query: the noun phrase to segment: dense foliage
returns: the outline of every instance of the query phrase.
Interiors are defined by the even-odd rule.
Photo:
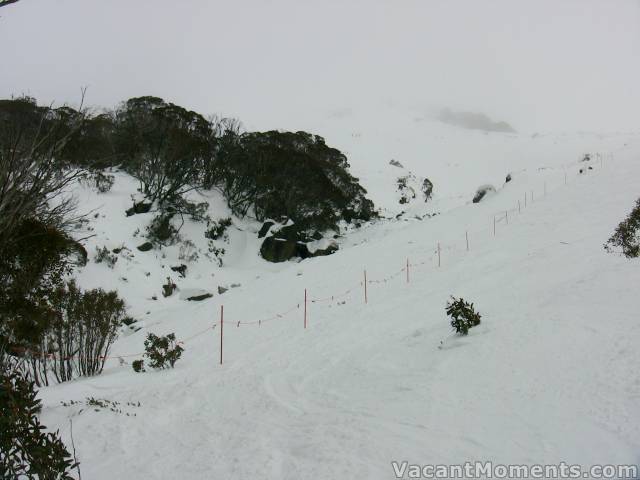
[[[185,193],[197,188],[220,189],[233,213],[241,217],[250,216],[258,220],[288,218],[295,222],[303,229],[323,230],[336,227],[340,221],[368,220],[375,216],[374,205],[365,196],[366,192],[348,171],[349,166],[346,156],[338,150],[327,145],[322,137],[303,132],[242,132],[239,121],[231,119],[209,118],[156,97],[146,96],[129,99],[113,111],[92,115],[66,107],[53,110],[40,107],[31,99],[4,100],[4,110],[13,112],[7,126],[15,125],[17,120],[27,123],[31,131],[37,132],[44,110],[49,123],[56,126],[56,134],[37,148],[55,150],[58,164],[84,168],[93,172],[89,178],[100,191],[107,191],[112,183],[106,174],[97,174],[107,167],[121,167],[139,180],[141,193],[159,208],[164,216],[183,211]]]
[[[605,250],[610,251],[617,247],[621,248],[623,254],[628,258],[635,258],[640,257],[640,197],[636,202],[635,206],[626,218],[619,224],[614,233],[605,244]]]
[[[246,133],[238,137],[217,159],[221,166],[219,185],[228,202],[229,206],[236,215],[243,216],[250,212],[260,221],[270,218],[288,217],[302,228],[313,228],[321,230],[335,227],[339,221],[368,220],[374,216],[373,203],[364,196],[366,192],[349,173],[347,159],[339,150],[327,146],[323,138],[303,132],[281,132],[271,131],[262,133]]]
[[[148,333],[147,338],[144,343],[145,347],[145,355],[149,360],[149,365],[153,368],[157,369],[174,368],[175,363],[179,360],[184,350],[176,341],[175,334],[171,333],[165,336],[158,336],[152,333]]]
[[[447,315],[451,318],[450,324],[454,330],[462,335],[467,335],[470,328],[479,325],[481,320],[481,315],[475,311],[473,303],[466,302],[463,298],[459,298],[451,297],[451,300],[447,303],[446,310]]]
[[[71,471],[78,466],[57,433],[46,432],[38,417],[41,407],[40,400],[36,398],[36,391],[33,383],[20,371],[3,362],[0,372],[0,477],[4,479],[39,479],[72,480]]]
[[[164,205],[199,185],[199,177],[205,163],[211,156],[212,127],[210,123],[201,115],[155,97],[141,97],[130,99],[118,108],[115,113],[114,143],[117,157],[126,170],[140,181],[142,192],[152,201],[158,201],[159,205]]]
[[[74,219],[74,201],[67,195],[68,187],[86,174],[74,160],[75,156],[91,161],[79,140],[86,141],[86,122],[94,121],[85,112],[63,107],[55,109],[39,106],[30,97],[0,101],[0,286],[0,342],[5,350],[27,367],[37,385],[48,384],[50,372],[59,381],[69,380],[74,375],[91,375],[101,372],[102,366],[97,357],[103,357],[114,339],[118,318],[123,316],[124,306],[114,293],[98,290],[82,293],[73,283],[65,285],[64,280],[76,266],[86,263],[87,251],[69,235]]]

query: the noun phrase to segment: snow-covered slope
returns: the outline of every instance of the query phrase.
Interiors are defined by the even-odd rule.
[[[635,314],[640,273],[637,262],[604,252],[602,245],[636,200],[640,169],[640,137],[631,135],[517,136],[468,132],[416,122],[377,138],[373,129],[364,134],[335,120],[331,127],[315,129],[331,144],[349,152],[354,172],[388,215],[400,212],[396,189],[397,168],[387,164],[393,157],[417,175],[430,178],[435,186],[434,202],[419,206],[420,212],[440,214],[420,221],[407,213],[398,221],[380,221],[346,234],[336,255],[274,265],[257,258],[256,224],[235,224],[227,265],[220,269],[205,259],[192,265],[180,286],[213,289],[218,285],[243,284],[198,304],[159,296],[165,269],[179,261],[177,249],[136,254],[132,260],[119,259],[114,269],[91,263],[80,275],[81,285],[119,288],[144,328],[119,338],[103,375],[42,389],[44,425],[59,429],[69,444],[69,418],[84,478],[187,479],[268,479],[393,478],[392,460],[420,463],[462,463],[468,460],[492,460],[502,463],[638,463],[640,459],[640,379],[638,375],[640,328]],[[97,245],[131,243],[134,230],[143,227],[149,216],[123,217],[136,185],[121,175],[113,191],[101,197],[81,190],[82,206],[94,208],[104,203],[92,227],[97,235],[87,241],[91,255]],[[185,353],[174,370],[136,374],[127,363],[138,357],[146,332],[173,333],[184,342]],[[483,314],[482,323],[463,338],[453,336],[443,309],[450,295],[464,296]],[[88,397],[119,402],[121,412],[60,404]],[[498,193],[478,204],[469,203],[477,185],[494,183]],[[603,162],[591,160],[592,170],[578,174],[582,153],[607,152]],[[224,304],[224,364],[220,366],[220,306]],[[211,193],[212,211],[217,218],[228,215],[223,204]],[[197,225],[185,225],[184,236],[202,237]],[[307,329],[303,328],[305,288],[309,294]],[[505,175],[513,172],[513,181],[503,185]],[[364,269],[368,280],[365,305]]]

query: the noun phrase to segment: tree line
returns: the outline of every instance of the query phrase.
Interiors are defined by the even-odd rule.
[[[202,115],[156,97],[145,96],[129,99],[114,109],[95,113],[82,108],[39,106],[34,98],[24,97],[0,101],[0,285],[0,342],[18,350],[41,353],[30,360],[36,384],[48,384],[50,371],[58,381],[67,380],[75,374],[98,374],[102,366],[88,369],[47,360],[48,353],[63,352],[65,358],[85,348],[99,356],[110,347],[113,325],[122,319],[124,311],[117,297],[101,291],[83,292],[64,280],[74,269],[85,262],[87,254],[81,244],[72,238],[71,231],[78,214],[68,188],[88,172],[101,172],[110,168],[120,168],[139,180],[139,190],[149,202],[155,204],[164,219],[189,203],[182,196],[194,189],[218,189],[235,215],[259,220],[288,218],[304,230],[337,229],[340,222],[372,219],[375,215],[374,205],[365,196],[366,192],[349,172],[346,155],[327,145],[322,137],[304,132],[244,132],[239,120]],[[73,332],[81,332],[80,323],[86,328],[102,328],[105,338],[96,340],[102,348],[75,345]],[[90,323],[100,316],[97,311],[88,316],[83,313],[78,295],[98,296],[104,307],[104,327]]]

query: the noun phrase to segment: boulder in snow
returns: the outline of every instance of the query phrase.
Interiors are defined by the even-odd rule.
[[[144,252],[149,251],[153,248],[153,244],[150,242],[145,242],[137,247],[138,250]]]
[[[213,296],[213,294],[203,289],[195,288],[189,289],[181,289],[179,297],[181,300],[192,301],[200,301],[204,300]]]
[[[492,185],[483,185],[478,188],[473,198],[473,203],[478,203],[484,199],[489,195],[495,194],[496,190]]]

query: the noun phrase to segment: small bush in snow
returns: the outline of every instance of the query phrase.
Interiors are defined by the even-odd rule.
[[[178,258],[187,262],[190,263],[196,262],[198,260],[199,256],[198,248],[196,246],[193,241],[187,239],[180,245]]]
[[[149,333],[144,343],[145,347],[145,356],[149,359],[149,363],[152,368],[159,369],[163,369],[169,367],[173,368],[178,359],[179,360],[184,349],[176,342],[174,332],[165,336],[158,336],[152,333]]]
[[[427,178],[423,179],[422,190],[424,196],[425,202],[427,202],[432,198],[433,194],[433,183]]]
[[[99,193],[104,193],[109,192],[115,182],[115,177],[112,175],[105,174],[97,170],[93,177],[93,181],[95,186]]]
[[[213,254],[220,268],[221,267],[223,266],[223,260],[222,258],[226,252],[227,251],[223,248],[219,248],[214,245],[210,244],[209,247],[209,252]]]
[[[164,297],[170,297],[174,292],[177,288],[177,285],[172,281],[170,277],[167,277],[167,283],[162,285],[163,291],[162,293]]]
[[[468,334],[469,329],[480,324],[481,315],[477,312],[474,309],[473,303],[466,302],[463,298],[459,298],[451,297],[451,300],[447,302],[446,312],[451,318],[451,325],[457,333],[464,335]]]
[[[209,221],[208,213],[209,203],[205,202],[196,203],[190,202],[181,197],[177,197],[173,202],[171,206],[179,213],[182,215],[188,215],[192,220],[197,222],[202,221]]]
[[[216,222],[214,221],[208,222],[208,228],[205,232],[205,238],[212,240],[218,240],[222,238],[226,241],[228,237],[226,233],[226,229],[231,226],[232,222],[231,218],[223,218]]]
[[[144,360],[140,359],[132,361],[132,367],[135,372],[138,373],[145,372],[144,365]]]
[[[609,252],[613,251],[614,246],[622,248],[622,253],[628,258],[635,258],[640,257],[640,197],[636,202],[635,206],[626,219],[619,224],[614,233],[604,246],[605,250]]]
[[[109,268],[114,268],[115,265],[118,259],[117,255],[114,254],[105,246],[101,248],[97,247],[97,251],[96,255],[94,259],[96,263],[106,263]]]
[[[169,213],[162,213],[154,218],[147,227],[147,238],[153,242],[165,245],[172,245],[178,238],[178,230],[173,226],[171,222],[173,215]]]
[[[112,175],[104,173],[100,171],[97,171],[93,173],[87,174],[82,178],[81,182],[86,185],[90,187],[94,188],[100,193],[104,193],[109,192],[115,182],[115,177]]]

